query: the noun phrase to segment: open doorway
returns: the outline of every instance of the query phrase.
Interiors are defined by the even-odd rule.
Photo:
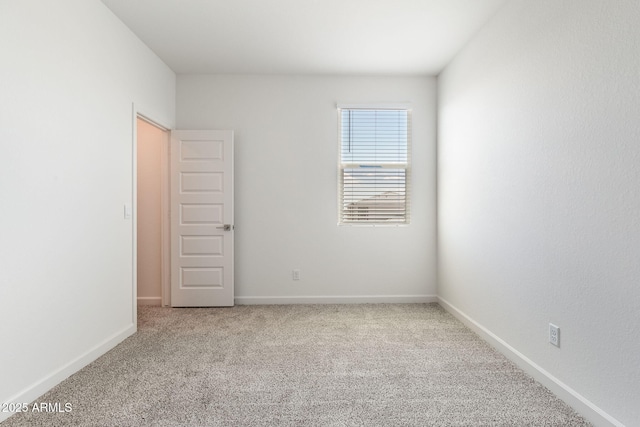
[[[168,130],[139,115],[137,119],[137,258],[137,305],[169,305],[170,287],[170,253],[169,238],[170,234],[169,213],[169,183],[168,162],[170,135]]]

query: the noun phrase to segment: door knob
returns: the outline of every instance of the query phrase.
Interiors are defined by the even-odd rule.
[[[223,229],[225,231],[231,231],[232,227],[230,224],[224,224],[223,226],[215,227],[218,229]]]

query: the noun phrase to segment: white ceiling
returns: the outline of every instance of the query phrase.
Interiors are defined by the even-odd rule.
[[[437,75],[464,45],[493,15],[507,0],[102,0],[125,24],[177,73],[235,73],[334,74],[402,74]]]

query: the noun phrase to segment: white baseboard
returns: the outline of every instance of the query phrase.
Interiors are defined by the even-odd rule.
[[[272,297],[268,296],[248,297],[235,297],[235,303],[238,305],[255,305],[296,304],[354,304],[377,303],[433,303],[438,302],[437,296],[433,295],[366,295],[362,296],[290,296]]]
[[[162,298],[160,297],[137,297],[137,305],[144,305],[161,306],[162,304]]]
[[[131,323],[128,327],[106,339],[94,347],[70,362],[31,385],[2,403],[29,403],[34,401],[58,384],[106,353],[128,337],[136,332],[136,325]],[[14,413],[0,412],[0,422],[10,417]]]
[[[573,389],[555,377],[494,334],[444,299],[438,296],[438,301],[443,308],[475,332],[482,338],[535,379],[570,406],[577,412],[597,427],[625,427],[623,424],[597,406]]]

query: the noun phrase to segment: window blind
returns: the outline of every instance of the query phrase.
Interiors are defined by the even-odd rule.
[[[339,224],[409,224],[411,115],[408,109],[361,109],[343,108],[339,110],[340,123],[339,196]]]

